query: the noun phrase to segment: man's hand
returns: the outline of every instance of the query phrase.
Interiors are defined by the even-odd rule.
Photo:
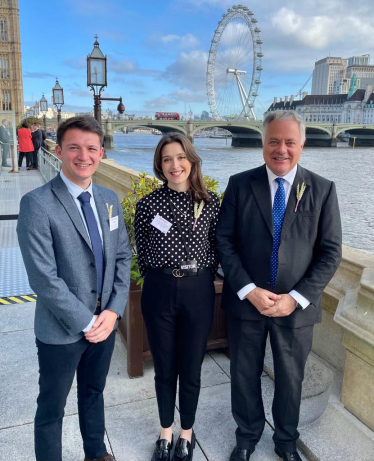
[[[255,287],[246,297],[257,309],[262,315],[271,316],[274,311],[276,304],[282,297],[271,292],[258,287]]]
[[[94,324],[90,330],[85,333],[85,337],[89,342],[96,343],[104,341],[112,332],[116,321],[118,316],[115,312],[106,309],[100,313],[100,315],[96,319]]]
[[[282,317],[290,315],[296,309],[297,303],[297,302],[291,295],[287,294],[284,294],[280,295],[280,299],[281,298],[276,304],[274,307],[275,311],[270,315],[273,317]]]

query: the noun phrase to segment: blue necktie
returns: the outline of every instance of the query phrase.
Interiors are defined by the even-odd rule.
[[[283,221],[286,208],[285,197],[285,191],[283,183],[285,179],[281,178],[275,178],[278,183],[278,188],[274,197],[273,212],[273,246],[271,258],[271,265],[270,269],[271,285],[273,289],[275,286],[278,268],[278,252],[279,248]]]
[[[104,270],[104,261],[102,243],[99,232],[98,227],[92,208],[90,204],[90,198],[91,196],[89,192],[83,192],[77,197],[81,204],[83,212],[86,222],[91,242],[92,248],[94,254],[97,273],[97,289],[99,294],[101,294],[102,290]]]

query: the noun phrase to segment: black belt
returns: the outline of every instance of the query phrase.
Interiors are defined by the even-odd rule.
[[[198,276],[199,274],[211,272],[209,268],[204,268],[198,269],[196,273],[184,273],[182,269],[178,268],[173,269],[171,268],[165,268],[151,267],[150,270],[163,273],[166,274],[171,275],[177,278],[181,278],[185,276]]]

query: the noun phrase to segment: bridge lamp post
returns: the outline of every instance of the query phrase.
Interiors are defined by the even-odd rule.
[[[97,40],[98,36],[96,34],[95,38],[94,47],[90,55],[87,56],[87,86],[90,87],[94,94],[94,116],[100,125],[102,124],[101,115],[101,101],[105,100],[108,101],[119,101],[117,108],[118,112],[122,114],[125,112],[125,107],[122,101],[122,97],[118,98],[105,98],[101,96],[101,92],[107,85],[107,57],[102,52],[99,47],[99,43]]]
[[[53,99],[53,105],[55,105],[57,109],[57,124],[59,125],[61,122],[61,108],[63,104],[64,106],[64,98],[63,89],[60,85],[58,81],[58,78],[56,76],[56,81],[55,85],[52,89]]]
[[[37,117],[39,114],[39,102],[36,102],[34,108],[34,115]]]
[[[41,100],[40,101],[40,109],[43,114],[43,118],[44,130],[46,134],[47,132],[46,119],[46,114],[48,110],[48,102],[43,93]]]

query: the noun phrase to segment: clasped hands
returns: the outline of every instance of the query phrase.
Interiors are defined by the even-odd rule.
[[[118,316],[115,312],[105,309],[98,315],[94,315],[95,321],[93,325],[89,331],[85,333],[85,337],[89,342],[93,343],[97,343],[105,340],[112,332],[116,321]]]
[[[297,302],[293,297],[288,294],[284,294],[278,295],[264,289],[257,287],[256,286],[246,297],[257,309],[262,315],[270,317],[282,317],[290,315],[296,308]]]

